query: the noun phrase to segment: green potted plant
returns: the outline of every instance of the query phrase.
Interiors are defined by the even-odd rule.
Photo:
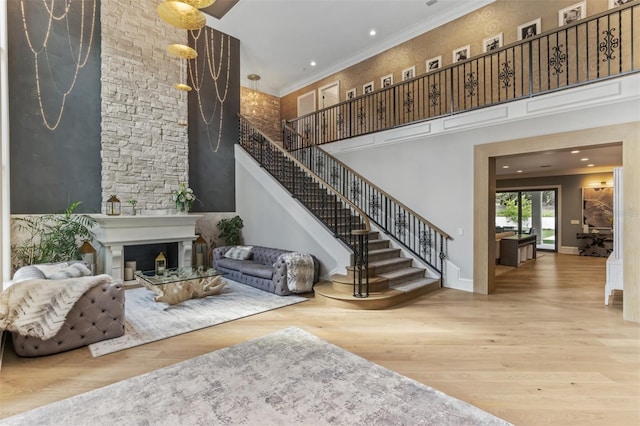
[[[221,219],[217,224],[217,226],[220,231],[219,237],[224,241],[226,245],[238,245],[242,243],[242,239],[241,230],[244,227],[242,219],[238,216],[227,219]]]
[[[17,233],[24,236],[21,241],[10,246],[14,269],[25,265],[47,263],[81,259],[82,254],[80,248],[83,241],[94,239],[94,234],[92,230],[97,221],[92,217],[84,214],[74,214],[75,209],[82,203],[79,201],[72,204],[61,214],[51,214],[32,216],[18,217],[14,219],[14,226]]]
[[[137,200],[135,199],[131,199],[127,201],[132,207],[132,215],[136,215],[136,208]]]

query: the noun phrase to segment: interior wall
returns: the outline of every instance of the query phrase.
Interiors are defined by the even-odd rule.
[[[79,212],[99,212],[101,199],[100,118],[101,13],[99,0],[84,2],[71,2],[65,16],[65,3],[51,3],[52,10],[48,11],[48,3],[11,1],[7,3],[8,28],[9,108],[12,121],[10,129],[11,185],[11,213],[18,214],[56,213],[65,210],[72,202],[81,201]],[[51,15],[67,17],[63,19],[52,19]]]
[[[502,32],[504,46],[517,41],[517,26],[541,17],[542,32],[558,28],[558,10],[576,3],[576,0],[528,0],[524,1],[498,0],[493,3],[431,31],[414,38],[368,59],[282,97],[281,110],[282,119],[288,120],[297,117],[296,102],[298,96],[337,80],[340,81],[340,101],[344,101],[348,90],[355,88],[358,96],[363,94],[362,86],[370,81],[374,81],[375,90],[381,89],[380,78],[392,73],[394,83],[402,82],[402,69],[416,65],[416,76],[426,73],[426,60],[442,55],[442,68],[453,63],[453,50],[470,44],[471,57],[483,53],[482,40]],[[588,0],[587,5],[587,17],[608,10],[608,0]]]
[[[282,142],[282,134],[280,116],[280,98],[257,90],[254,90],[241,86],[241,98],[240,113],[251,122],[254,126],[268,137],[275,142]]]
[[[555,176],[514,179],[501,179],[496,181],[496,189],[544,188],[550,186],[558,186],[561,188],[560,195],[561,199],[557,200],[560,208],[559,224],[560,232],[558,246],[560,252],[568,252],[568,249],[572,249],[576,252],[580,244],[576,234],[582,232],[582,187],[593,187],[595,183],[608,182],[607,187],[613,184],[613,173],[596,173],[594,174]],[[580,224],[570,224],[573,219],[580,220]]]

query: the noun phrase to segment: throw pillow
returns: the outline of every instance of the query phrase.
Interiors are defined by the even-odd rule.
[[[251,251],[254,246],[235,246],[228,250],[224,255],[224,257],[237,260],[246,260],[250,258],[252,254]]]
[[[60,279],[75,278],[85,276],[91,276],[91,271],[82,263],[74,263],[64,268],[49,275],[48,278],[53,280]]]

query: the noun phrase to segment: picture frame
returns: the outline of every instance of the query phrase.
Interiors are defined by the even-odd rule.
[[[351,100],[357,97],[357,89],[355,88],[349,89],[351,90],[346,91],[345,98],[347,100]]]
[[[634,0],[609,0],[608,5],[608,9],[612,9],[619,6],[629,3]]]
[[[406,68],[402,71],[402,81],[409,80],[415,77],[416,75],[416,68],[414,64],[413,66]]]
[[[452,59],[454,64],[455,63],[460,62],[470,58],[471,54],[470,49],[470,45],[466,45],[453,50],[452,55]]]
[[[586,187],[582,188],[582,214],[583,218],[582,225],[586,225],[590,228],[599,229],[611,229],[613,221],[613,206],[614,188],[611,186],[603,186],[599,187]]]
[[[365,95],[373,92],[374,90],[374,81],[371,81],[363,85],[363,94],[365,94]]]
[[[541,24],[541,18],[538,18],[518,26],[517,31],[518,40],[522,40],[533,37],[541,33],[542,29]]]
[[[483,42],[483,53],[489,52],[501,48],[503,45],[503,32],[499,33],[484,39]]]
[[[385,76],[383,76],[380,80],[380,84],[381,88],[385,88],[393,85],[393,74],[389,74]]]
[[[562,9],[558,11],[558,26],[562,26],[570,24],[578,20],[586,18],[586,0],[585,0]]]
[[[441,68],[442,62],[442,57],[441,55],[429,59],[425,61],[426,68],[426,72],[428,73],[436,70],[440,68]]]

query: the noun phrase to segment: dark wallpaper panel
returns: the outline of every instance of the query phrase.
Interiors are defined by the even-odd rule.
[[[8,30],[10,145],[11,214],[57,213],[76,201],[83,201],[78,211],[87,212],[100,211],[101,190],[100,125],[101,121],[100,72],[100,0],[86,0],[83,14],[81,1],[72,1],[65,19],[53,19],[44,4],[54,4],[52,14],[57,18],[64,16],[65,2],[46,2],[26,0],[7,1]],[[24,6],[24,16],[31,46],[27,40],[21,7]],[[44,112],[49,128],[45,124],[41,110]],[[51,25],[48,37],[46,37],[50,19]],[[58,124],[60,110],[62,114]]]
[[[235,212],[235,172],[234,145],[238,142],[239,130],[238,114],[240,110],[240,70],[239,52],[240,42],[236,39],[207,27],[201,31],[189,32],[189,45],[197,50],[199,56],[194,60],[189,61],[189,83],[194,89],[188,94],[189,118],[189,184],[200,200],[193,205],[194,212]]]

